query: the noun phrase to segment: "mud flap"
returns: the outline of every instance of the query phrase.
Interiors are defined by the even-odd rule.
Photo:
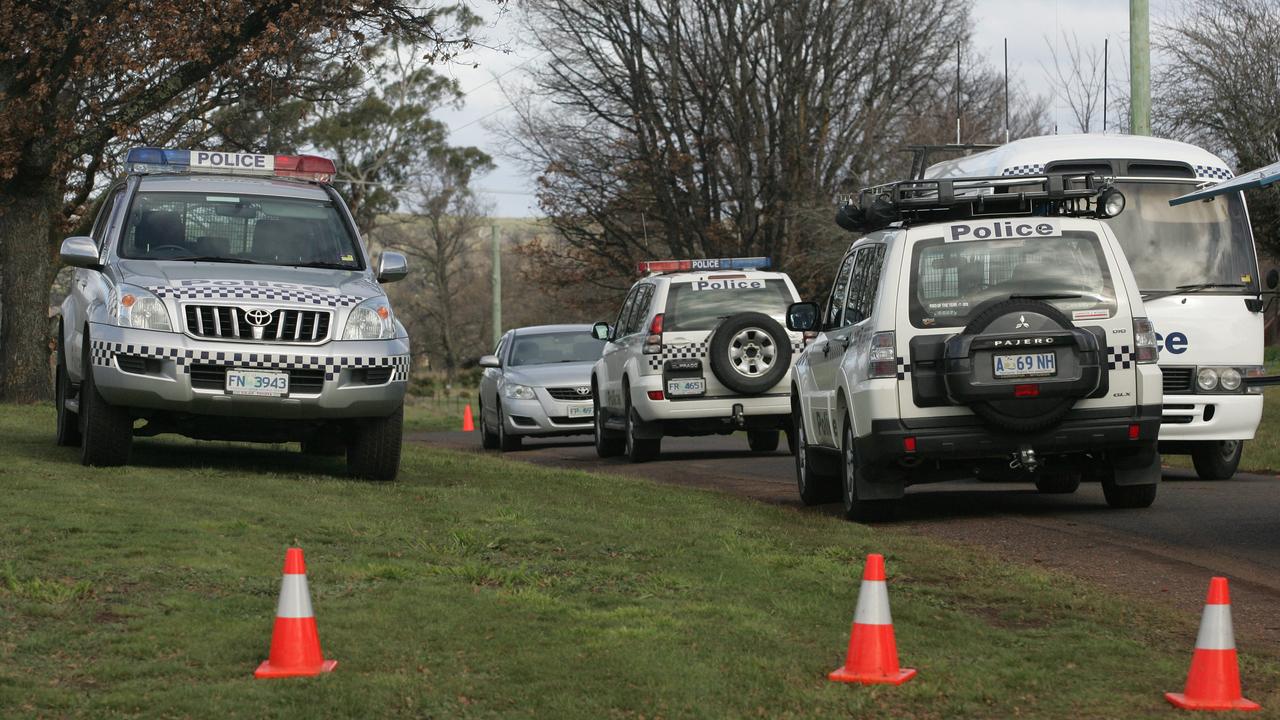
[[[1162,473],[1160,457],[1155,441],[1129,451],[1116,451],[1108,454],[1107,461],[1111,463],[1114,470],[1114,483],[1118,486],[1150,485],[1160,482]]]
[[[863,465],[855,475],[855,489],[858,501],[871,500],[889,500],[902,498],[905,494],[906,480],[906,472],[896,467],[879,465]]]

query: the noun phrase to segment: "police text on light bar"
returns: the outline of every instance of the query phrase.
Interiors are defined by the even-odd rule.
[[[310,155],[279,155],[154,148],[133,148],[127,153],[127,172],[135,174],[176,173],[205,173],[294,178],[324,183],[331,182],[336,172],[336,166],[331,159]]]
[[[721,258],[699,259],[665,260],[644,261],[637,264],[637,273],[654,273],[690,271],[738,270],[763,269],[770,267],[771,261],[766,257],[752,257],[750,258]]]

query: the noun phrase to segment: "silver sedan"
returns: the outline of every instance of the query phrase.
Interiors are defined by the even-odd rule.
[[[484,369],[479,396],[479,421],[483,447],[507,451],[519,449],[524,436],[551,437],[593,433],[593,410],[590,378],[593,364],[601,355],[604,343],[591,335],[591,325],[532,326],[508,331],[499,342],[493,354],[481,357],[479,363]]]

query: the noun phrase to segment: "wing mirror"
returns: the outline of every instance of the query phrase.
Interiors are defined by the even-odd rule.
[[[807,332],[817,329],[819,311],[818,304],[811,302],[792,303],[788,308],[786,316],[786,325],[789,330]]]
[[[101,270],[102,266],[99,261],[99,251],[94,240],[86,236],[73,236],[65,239],[61,246],[59,256],[63,263],[70,266],[96,270]]]
[[[378,282],[383,283],[395,282],[404,278],[408,273],[407,259],[403,254],[391,251],[385,251],[381,253],[377,275]]]
[[[592,327],[592,335],[596,340],[606,341],[610,339],[611,329],[608,323],[602,321],[600,322],[596,322]]]
[[[499,359],[496,355],[485,355],[479,358],[478,365],[483,368],[501,368],[501,363]]]

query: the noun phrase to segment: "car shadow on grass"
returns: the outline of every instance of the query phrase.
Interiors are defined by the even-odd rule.
[[[283,445],[260,446],[236,443],[152,440],[135,440],[130,459],[130,466],[162,469],[198,467],[231,472],[239,472],[318,475],[346,479],[345,456],[318,456],[303,454],[295,446]]]

